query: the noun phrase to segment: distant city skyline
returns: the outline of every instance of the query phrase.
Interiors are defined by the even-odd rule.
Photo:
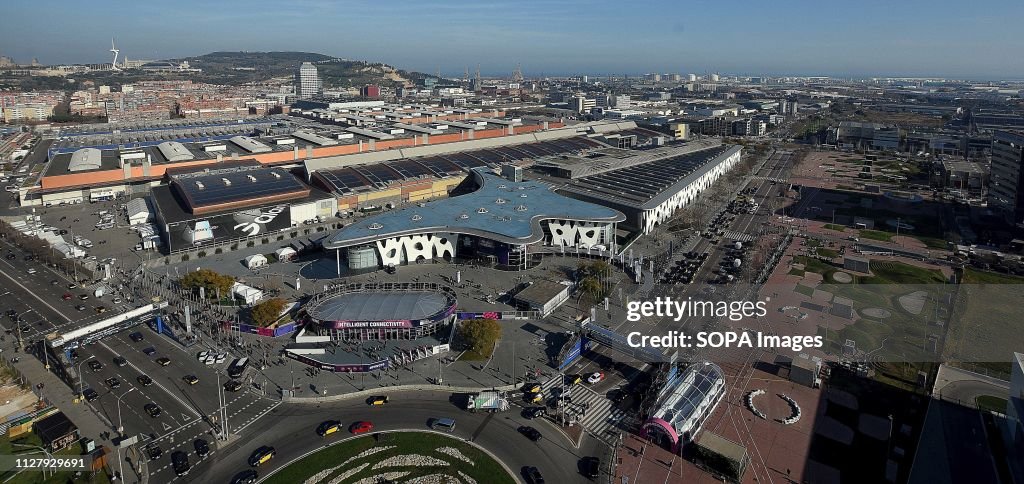
[[[700,74],[718,72],[741,75],[826,75],[838,77],[937,77],[963,79],[1024,79],[1024,36],[1019,36],[1019,19],[1024,17],[1024,2],[1001,0],[979,3],[914,0],[896,3],[870,0],[833,9],[808,0],[768,3],[732,4],[708,1],[635,3],[525,0],[515,3],[416,2],[405,0],[376,4],[370,1],[338,2],[310,0],[279,2],[260,0],[228,5],[186,0],[169,3],[96,2],[85,8],[78,2],[57,0],[5,5],[5,26],[0,32],[0,53],[24,64],[37,57],[43,64],[110,63],[110,38],[116,38],[122,58],[158,60],[194,56],[216,51],[305,51],[345,58],[384,62],[400,68],[456,77],[480,64],[483,75],[510,75],[519,62],[525,75],[618,75],[651,72]]]

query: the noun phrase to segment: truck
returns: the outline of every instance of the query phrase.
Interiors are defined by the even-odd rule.
[[[501,411],[505,411],[509,409],[509,403],[502,392],[498,391],[484,391],[482,392],[469,394],[467,400],[466,409],[472,412],[481,411],[496,412]]]

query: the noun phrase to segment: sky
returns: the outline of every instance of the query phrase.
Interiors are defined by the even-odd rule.
[[[46,64],[110,62],[110,37],[128,58],[157,60],[199,55],[215,51],[305,51],[352,59],[384,62],[405,69],[459,76],[479,64],[483,75],[510,75],[518,62],[526,76],[588,74],[593,76],[648,73],[719,73],[745,75],[828,75],[841,77],[900,76],[969,79],[1024,79],[1024,0],[857,0],[702,1],[507,0],[503,1],[407,0],[171,1],[36,0],[5,3],[0,53],[25,64],[34,57]]]

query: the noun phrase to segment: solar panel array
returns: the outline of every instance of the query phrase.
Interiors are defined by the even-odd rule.
[[[727,151],[730,147],[724,146],[663,159],[606,172],[573,180],[569,186],[572,191],[581,192],[595,192],[604,194],[610,198],[614,197],[638,204],[647,202],[712,159]]]
[[[606,146],[585,137],[578,137],[565,139],[554,140],[415,158],[375,164],[355,166],[332,170],[320,170],[315,173],[332,186],[335,191],[342,194],[348,194],[375,189],[387,188],[389,182],[415,179],[422,176],[444,177],[457,175],[478,167],[493,167],[521,160],[568,153],[575,153],[583,150],[601,148]]]
[[[310,190],[295,177],[286,171],[278,169],[257,169],[230,173],[218,173],[202,176],[174,177],[173,182],[180,194],[182,194],[191,208],[203,207],[291,193],[308,194]]]

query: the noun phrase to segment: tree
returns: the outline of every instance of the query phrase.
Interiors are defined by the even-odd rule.
[[[493,319],[480,318],[467,320],[462,322],[458,329],[458,336],[470,350],[483,358],[489,357],[496,343],[501,336],[501,327],[497,321]]]
[[[209,269],[200,269],[189,273],[179,279],[179,284],[186,289],[196,290],[201,287],[205,289],[205,296],[208,298],[216,297],[217,293],[226,294],[230,291],[231,287],[236,281],[232,276],[223,275]]]
[[[254,322],[260,327],[266,327],[275,322],[280,316],[286,304],[285,300],[281,298],[271,298],[252,307],[251,313]]]
[[[582,262],[578,265],[577,270],[578,289],[581,297],[586,299],[588,305],[592,305],[603,299],[607,294],[607,290],[605,282],[611,269],[610,265],[604,260],[593,260],[595,261]]]

